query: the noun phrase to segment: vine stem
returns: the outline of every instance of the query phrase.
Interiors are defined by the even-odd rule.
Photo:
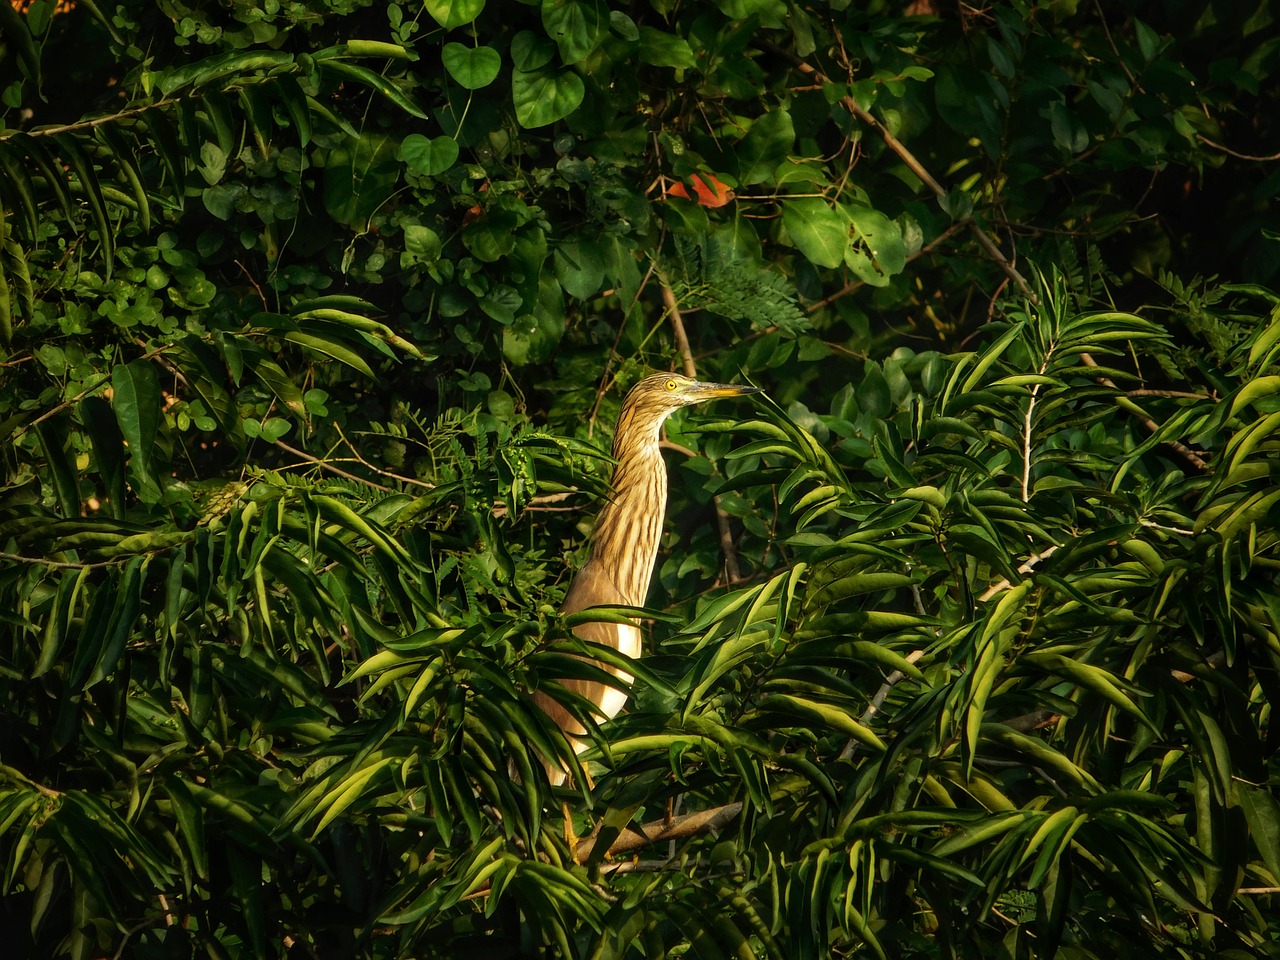
[[[631,828],[617,836],[608,848],[607,855],[613,857],[660,843],[682,839],[718,830],[736,818],[743,810],[744,804],[740,801],[671,818],[663,818]],[[587,837],[578,844],[575,853],[575,859],[579,864],[588,860],[596,844],[596,837]]]

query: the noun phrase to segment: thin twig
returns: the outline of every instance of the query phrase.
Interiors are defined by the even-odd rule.
[[[659,280],[664,304],[667,314],[671,321],[674,335],[686,376],[696,380],[697,372],[681,313],[673,291],[665,276],[660,276]],[[725,573],[729,586],[740,582],[741,575],[728,515],[716,495],[713,500],[721,550],[725,560]]]
[[[435,489],[435,484],[396,474],[381,468],[366,460],[351,441],[347,438],[340,425],[335,421],[333,425],[340,438],[346,445],[356,460],[368,469],[380,475],[404,484],[421,487],[430,490]]]
[[[1031,572],[1039,562],[1049,557],[1059,549],[1059,545],[1052,545],[1039,553],[1034,554],[1018,568],[1018,573],[1023,574]],[[984,602],[1012,586],[1011,582],[1007,579],[1003,579],[990,586],[979,598],[979,602]]]
[[[868,723],[880,709],[893,687],[907,675],[899,670],[894,670],[884,681],[858,721],[864,725]],[[850,760],[858,748],[858,741],[852,738],[846,744],[839,756],[840,760]],[[908,654],[905,659],[908,663],[913,664],[924,656],[925,650],[917,649]]]
[[[93,562],[56,561],[41,557],[29,557],[6,552],[0,552],[0,560],[43,566],[53,569],[94,569],[120,565],[139,553],[110,560]],[[144,551],[144,553],[154,553],[159,551]]]
[[[673,333],[681,359],[685,375],[693,379],[697,379],[697,372],[690,348],[689,341],[684,326],[681,312],[675,298],[673,290],[664,276],[660,281],[661,291],[665,309],[673,327]]]
[[[1216,398],[1208,394],[1192,392],[1157,389],[1134,389],[1126,392],[1127,397],[1148,397],[1194,399],[1200,400]]]
[[[316,457],[279,440],[274,440],[273,445],[302,460],[313,464],[321,469],[360,483],[364,484],[385,492],[391,492],[392,488],[355,474],[336,466],[327,460]]]
[[[98,374],[100,378],[86,387],[74,396],[51,408],[41,415],[15,429],[13,436],[14,441],[23,435],[31,428],[73,406],[81,400],[109,385],[111,381],[110,374]]]
[[[1034,411],[1042,384],[1036,383],[1032,389],[1024,419],[1023,456],[1023,467],[1021,485],[1021,498],[1024,503],[1029,502],[1029,496],[1032,462],[1032,431]]]
[[[1251,162],[1272,162],[1280,160],[1280,153],[1264,156],[1249,155],[1237,152],[1202,135],[1197,134],[1197,140],[1207,146],[1229,155],[1235,158]]]
[[[128,109],[117,113],[70,124],[34,129],[28,131],[10,130],[0,135],[0,141],[10,139],[15,133],[24,132],[31,137],[47,137],[62,133],[67,133],[96,128],[98,126],[141,114],[152,110],[177,104],[180,99],[164,99],[154,103]]]
[[[1117,405],[1133,415],[1152,433],[1157,433],[1161,426],[1126,396],[1122,395],[1116,398]],[[1207,472],[1210,468],[1208,462],[1182,443],[1174,439],[1167,439],[1162,442],[1178,453],[1200,470]],[[1112,389],[1120,390],[1116,384],[1107,377],[1099,375],[1095,379],[1100,383]],[[1081,353],[1080,358],[1085,365],[1096,367],[1098,363],[1087,353]]]

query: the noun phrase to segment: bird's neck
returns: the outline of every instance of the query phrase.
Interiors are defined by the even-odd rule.
[[[666,466],[660,454],[658,424],[642,425],[624,409],[613,444],[613,455],[617,463],[612,480],[613,495],[598,515],[593,537],[592,558],[607,570],[627,605],[641,606],[645,603],[656,558],[664,519],[667,490]]]

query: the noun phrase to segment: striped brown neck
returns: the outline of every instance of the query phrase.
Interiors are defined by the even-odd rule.
[[[618,462],[612,478],[613,495],[597,517],[591,553],[592,559],[602,563],[612,558],[617,567],[608,571],[627,604],[641,606],[646,600],[662,530],[667,493],[666,467],[660,452],[658,439],[661,422],[636,404],[624,404],[613,443],[613,455]]]

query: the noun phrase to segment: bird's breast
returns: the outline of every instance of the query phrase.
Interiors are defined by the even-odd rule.
[[[615,625],[617,630],[616,641],[619,652],[633,659],[638,659],[641,654],[641,633],[637,627],[626,625]],[[611,718],[621,711],[629,697],[627,691],[608,687],[604,690],[599,706],[600,713],[606,718]],[[619,670],[614,670],[618,677],[629,685],[633,679],[630,674]]]

